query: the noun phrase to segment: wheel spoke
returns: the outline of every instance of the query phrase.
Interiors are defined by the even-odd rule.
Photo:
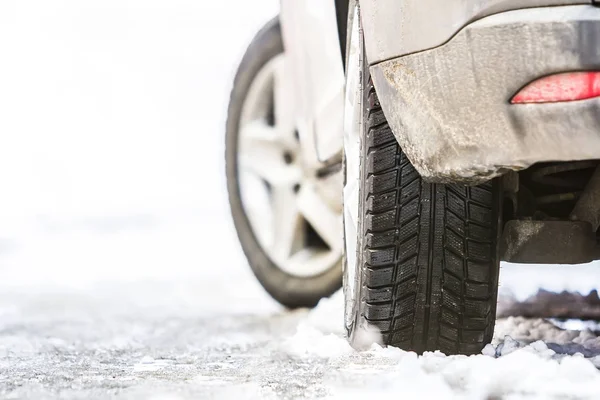
[[[277,60],[274,69],[274,100],[275,122],[277,131],[285,148],[289,150],[294,150],[301,149],[300,154],[304,164],[312,168],[318,168],[322,166],[317,153],[317,144],[315,134],[315,121],[313,117],[307,118],[301,116],[307,112],[297,114],[297,110],[306,109],[306,104],[301,104],[302,99],[297,97],[298,93],[297,82],[294,82],[294,72],[289,60],[283,56]],[[298,131],[298,137],[295,136]]]
[[[246,124],[240,132],[239,155],[240,167],[248,170],[252,172],[273,185],[280,184],[284,182],[294,182],[300,179],[301,171],[297,166],[286,164],[284,160],[284,149],[278,137],[275,128],[268,126],[265,122],[257,121]]]
[[[278,134],[285,146],[289,149],[297,148],[298,144],[294,133],[296,124],[294,112],[294,93],[292,77],[286,58],[282,56],[277,61],[274,68],[274,103],[275,123]]]
[[[272,189],[273,220],[274,224],[273,252],[281,262],[285,262],[291,255],[295,251],[304,245],[304,233],[302,217],[299,212],[293,187],[289,186],[277,186]]]
[[[307,183],[300,190],[298,194],[298,206],[302,214],[331,249],[339,249],[342,244],[342,218],[340,214],[331,209],[319,195],[314,185]]]

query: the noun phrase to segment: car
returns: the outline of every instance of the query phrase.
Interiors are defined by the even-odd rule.
[[[600,8],[593,0],[356,0],[281,0],[281,13],[258,33],[241,61],[233,86],[226,125],[226,175],[232,214],[241,245],[258,280],[274,298],[289,308],[312,307],[344,286],[345,324],[351,344],[358,348],[373,341],[420,353],[439,350],[447,354],[477,354],[491,341],[494,329],[500,262],[580,264],[600,258],[598,232],[600,217]]]

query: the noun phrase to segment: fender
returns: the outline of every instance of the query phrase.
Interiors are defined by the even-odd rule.
[[[345,45],[345,25],[338,24],[338,20],[347,18],[348,0],[281,0],[281,11],[280,15],[286,58],[287,76],[294,88],[294,101],[296,112],[296,125],[303,145],[314,146],[316,153],[315,164],[327,164],[341,161],[343,137],[344,78],[343,49]]]

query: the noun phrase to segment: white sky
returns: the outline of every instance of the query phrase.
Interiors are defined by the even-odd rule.
[[[106,215],[185,207],[216,207],[222,199],[208,194],[221,190],[224,112],[235,67],[247,44],[257,30],[277,12],[278,1],[208,0],[4,0],[0,7],[0,217],[15,216]]]

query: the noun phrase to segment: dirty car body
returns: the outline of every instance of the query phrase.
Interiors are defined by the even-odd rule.
[[[522,170],[538,162],[595,159],[600,153],[600,99],[594,98],[565,102],[546,101],[530,104],[511,104],[511,99],[526,85],[542,77],[567,72],[600,70],[600,9],[593,6],[591,1],[545,0],[499,1],[495,0],[448,1],[440,3],[435,1],[362,0],[361,4],[366,49],[373,77],[384,111],[399,142],[421,175],[432,181],[441,182],[462,181],[472,183],[491,178],[510,170]]]
[[[523,170],[539,162],[600,159],[600,98],[592,96],[561,101],[541,98],[534,102],[519,104],[511,102],[522,89],[542,78],[574,73],[597,72],[595,94],[600,93],[600,8],[594,0],[407,0],[359,0],[366,55],[382,107],[399,144],[422,176],[430,182],[475,184],[501,175],[506,172]],[[341,159],[342,118],[332,118],[342,112],[343,67],[338,58],[337,46],[345,50],[349,0],[305,1],[282,0],[283,33],[294,67],[297,102],[303,105],[302,122],[313,134],[319,159],[324,162]]]

